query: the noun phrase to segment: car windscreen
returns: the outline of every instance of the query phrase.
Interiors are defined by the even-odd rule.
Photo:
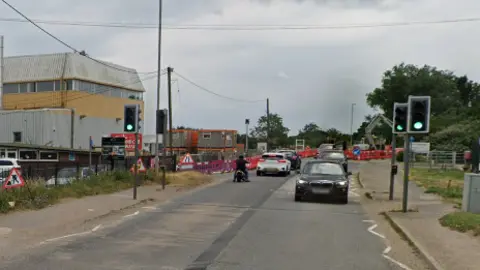
[[[325,159],[329,159],[340,160],[345,159],[345,155],[343,153],[329,152],[331,153],[326,153],[321,156],[321,157]]]
[[[282,155],[269,154],[267,155],[262,155],[262,159],[263,159],[267,161],[275,161],[279,160],[284,159],[284,156]]]
[[[14,165],[12,161],[6,160],[0,160],[0,166],[12,166]]]
[[[306,164],[304,169],[303,170],[303,174],[310,175],[320,175],[318,174],[327,175],[343,175],[345,174],[342,167],[339,164],[326,162],[314,162],[312,163],[308,163]]]
[[[335,147],[331,144],[324,144],[320,145],[319,149],[323,150],[326,149],[332,149]]]

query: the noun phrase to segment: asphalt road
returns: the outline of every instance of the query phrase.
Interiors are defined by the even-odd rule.
[[[229,269],[262,269],[269,270],[316,269],[401,270],[381,256],[385,246],[381,238],[368,231],[371,226],[358,201],[353,187],[349,205],[341,205],[318,203],[295,203],[293,197],[295,178],[292,173],[292,177],[251,177],[252,183],[234,183],[228,181],[179,198],[156,208],[148,209],[121,218],[114,225],[98,224],[95,231],[76,237],[67,237],[31,249],[28,254],[0,264],[0,269],[11,270],[57,270],[62,269],[75,270],[108,269],[137,270]],[[355,171],[355,164],[350,164],[351,169]]]

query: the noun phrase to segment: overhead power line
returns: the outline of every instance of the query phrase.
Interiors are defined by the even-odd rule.
[[[235,101],[240,102],[250,103],[265,102],[265,99],[257,100],[250,100],[235,98],[226,96],[215,92],[206,88],[191,80],[180,74],[176,71],[173,71],[177,76],[185,81],[203,91],[218,97]]]
[[[30,23],[43,32],[60,43],[74,52],[82,55],[91,60],[96,62],[100,64],[120,71],[132,73],[149,73],[147,72],[135,72],[131,70],[118,67],[96,59],[91,57],[82,51],[80,51],[75,48],[71,45],[54,35],[40,26],[39,25],[16,8],[5,0],[0,0],[11,9],[24,18],[24,22],[26,22]]]
[[[360,24],[328,25],[221,25],[207,24],[185,25],[172,25],[164,24],[161,29],[170,30],[203,30],[236,31],[261,31],[284,30],[318,30],[341,29],[370,28],[389,27],[412,26],[458,23],[475,22],[480,22],[480,17],[473,17],[471,18],[463,18],[444,20],[416,21],[396,22],[387,22]],[[144,29],[157,29],[159,25],[151,23],[129,23],[117,22],[69,21],[47,20],[36,20],[12,18],[0,18],[0,21],[6,22],[44,24],[49,25],[71,26],[92,27],[115,28]]]

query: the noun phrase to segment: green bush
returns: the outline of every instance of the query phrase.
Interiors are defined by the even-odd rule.
[[[70,184],[46,187],[44,181],[27,180],[24,187],[0,192],[0,213],[5,213],[14,209],[8,204],[15,201],[15,209],[40,209],[53,204],[64,198],[78,198],[95,195],[104,194],[108,194],[120,191],[129,188],[133,186],[133,175],[127,171],[115,171],[111,172],[106,172],[92,176],[86,179],[82,179],[74,181]]]

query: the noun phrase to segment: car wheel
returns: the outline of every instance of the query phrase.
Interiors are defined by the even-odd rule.
[[[257,171],[256,174],[257,176],[261,176],[261,172],[259,171]]]
[[[348,204],[349,198],[348,200],[348,195],[346,195],[342,197],[341,196],[340,203],[344,204]]]
[[[295,195],[294,197],[294,201],[298,202],[301,201],[302,197],[299,195]]]

